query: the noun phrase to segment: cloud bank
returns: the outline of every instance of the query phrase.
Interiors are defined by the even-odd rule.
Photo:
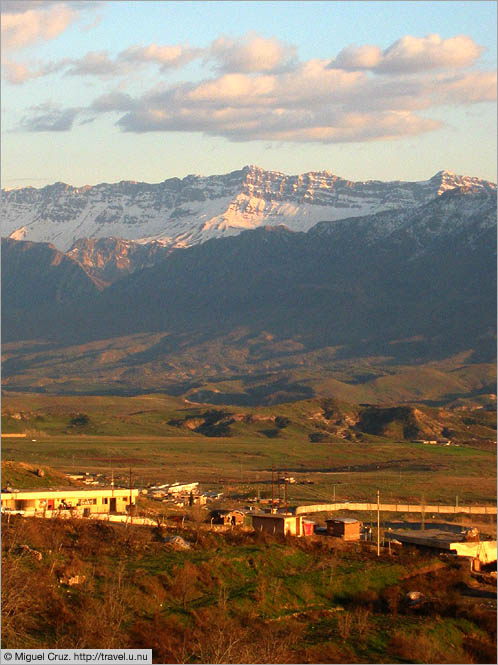
[[[21,129],[28,131],[69,131],[77,120],[88,122],[101,114],[114,114],[116,126],[126,132],[200,132],[234,141],[266,140],[332,143],[397,139],[437,130],[444,122],[424,115],[424,111],[447,105],[466,105],[496,100],[496,73],[475,69],[483,49],[464,34],[443,40],[438,34],[422,37],[404,36],[383,51],[376,45],[348,46],[331,59],[314,59],[299,63],[296,48],[275,39],[251,33],[237,40],[222,36],[203,49],[177,44],[133,45],[113,56],[107,50],[93,51],[78,59],[68,59],[31,68],[22,64],[8,64],[5,75],[13,83],[22,83],[41,76],[61,73],[65,76],[95,77],[110,83],[107,92],[94,99],[84,109],[31,110],[22,120]],[[122,90],[140,68],[155,67],[158,73],[158,83],[143,95],[133,96]],[[169,84],[161,75],[184,66],[195,59],[210,70],[205,79]]]

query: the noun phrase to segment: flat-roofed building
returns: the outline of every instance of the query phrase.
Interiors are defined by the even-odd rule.
[[[72,511],[79,516],[87,516],[98,513],[128,513],[130,504],[135,505],[138,489],[111,488],[105,489],[76,489],[72,487],[67,489],[47,489],[2,491],[1,498],[1,504],[2,512],[21,511],[26,515],[45,514],[49,516],[60,511]]]
[[[387,531],[385,535],[387,539],[396,541],[404,545],[411,545],[425,549],[432,549],[441,552],[446,552],[460,556],[476,559],[483,564],[494,563],[497,559],[497,540],[480,540],[479,535],[476,539],[469,530],[458,533],[437,529],[430,528],[426,530],[416,529],[399,529]]]
[[[186,483],[181,484],[177,482],[167,487],[167,494],[177,494],[193,492],[197,492],[199,484],[198,482]]]

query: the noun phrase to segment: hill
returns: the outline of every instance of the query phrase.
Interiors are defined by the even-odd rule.
[[[31,489],[55,487],[60,487],[79,486],[79,483],[73,481],[62,473],[55,470],[50,467],[32,465],[27,463],[10,461],[5,460],[1,462],[1,476],[2,488],[10,487],[18,489]]]
[[[478,445],[492,442],[496,436],[495,408],[478,406],[446,408],[392,403],[388,406],[382,405],[355,404],[332,398],[318,398],[262,407],[236,407],[225,404],[194,404],[186,399],[177,399],[162,395],[144,395],[133,397],[87,396],[83,403],[80,397],[27,394],[9,394],[4,397],[2,408],[2,432],[28,432],[39,441],[63,435],[74,437],[122,436],[127,437],[153,436],[178,439],[227,438],[251,437],[260,440],[271,439],[280,441],[293,440],[296,436],[301,441],[319,442],[370,441],[411,441],[417,439],[436,439]]]

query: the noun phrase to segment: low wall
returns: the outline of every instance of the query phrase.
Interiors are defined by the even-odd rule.
[[[51,519],[81,519],[87,521],[103,521],[138,525],[157,526],[157,520],[145,517],[134,516],[132,517],[126,514],[95,513],[85,516],[79,511],[33,511],[26,510],[22,512],[23,517],[33,517]]]
[[[484,514],[497,515],[497,506],[462,506],[434,505],[428,504],[424,505],[416,504],[392,503],[381,503],[379,507],[381,512],[419,513],[456,514],[465,514],[480,515]],[[343,503],[337,502],[336,503],[326,504],[305,505],[296,507],[295,513],[296,515],[320,512],[333,512],[341,510],[358,511],[377,511],[377,503],[359,503],[347,502]]]

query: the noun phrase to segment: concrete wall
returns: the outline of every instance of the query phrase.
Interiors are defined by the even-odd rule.
[[[423,506],[419,504],[388,504],[384,503],[380,505],[380,512],[422,513],[422,511],[426,513],[447,514],[460,514],[462,513],[475,515],[480,514],[497,514],[497,506],[450,506],[446,505],[430,504]],[[335,503],[298,506],[295,511],[296,515],[310,514],[317,512],[333,512],[341,510],[360,511],[377,511],[377,503],[355,503],[351,502],[339,503]]]

